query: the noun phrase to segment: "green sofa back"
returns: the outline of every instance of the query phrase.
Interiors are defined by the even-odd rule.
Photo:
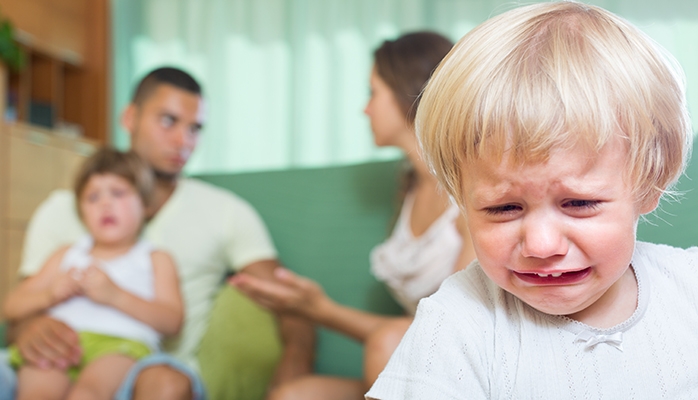
[[[329,295],[339,303],[382,314],[398,314],[402,312],[383,286],[372,277],[369,270],[369,253],[371,248],[386,238],[389,232],[389,225],[395,214],[400,162],[392,161],[330,168],[289,170],[251,173],[198,176],[203,180],[232,191],[249,201],[257,210],[266,223],[279,252],[281,262],[293,271],[318,281]],[[319,329],[316,368],[319,373],[358,377],[362,375],[362,347],[355,341],[324,329]]]

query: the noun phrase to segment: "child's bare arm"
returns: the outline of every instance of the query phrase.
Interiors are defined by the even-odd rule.
[[[67,249],[67,246],[54,253],[37,274],[24,280],[8,295],[3,308],[3,313],[8,320],[15,321],[26,318],[43,311],[76,295],[80,294],[81,290],[79,285],[69,272],[61,271],[60,264]]]
[[[140,321],[149,325],[162,334],[168,336],[177,334],[181,328],[183,319],[183,307],[176,268],[173,260],[167,253],[156,251],[151,256],[153,266],[154,284],[155,295],[153,300],[146,300],[122,289],[115,285],[102,270],[93,266],[88,268],[81,282],[85,295],[96,302],[113,307],[131,316]]]

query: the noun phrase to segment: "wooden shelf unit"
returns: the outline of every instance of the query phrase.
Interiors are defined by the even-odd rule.
[[[0,17],[9,19],[16,28],[16,39],[25,55],[26,64],[21,71],[11,71],[0,61],[0,303],[18,281],[17,273],[20,263],[23,242],[27,225],[36,208],[54,189],[71,187],[75,171],[85,158],[99,146],[109,141],[109,96],[108,87],[110,43],[109,34],[109,0],[0,0]]]
[[[19,72],[10,71],[8,93],[3,92],[10,109],[10,117],[22,122],[30,123],[51,129],[66,127],[71,130],[81,132],[86,137],[105,144],[109,138],[109,89],[110,39],[109,0],[0,0],[0,17],[9,19],[16,28],[15,37],[22,47],[26,62],[25,68]]]
[[[104,141],[103,135],[100,131],[86,130],[91,124],[89,110],[84,107],[87,82],[86,71],[81,67],[52,57],[39,51],[25,48],[26,61],[25,67],[21,72],[9,71],[9,79],[8,90],[6,94],[6,109],[11,111],[4,116],[7,122],[17,121],[34,125],[49,129],[69,131],[76,135],[83,136],[100,142]]]

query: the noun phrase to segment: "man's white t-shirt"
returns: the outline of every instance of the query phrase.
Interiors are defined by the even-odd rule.
[[[256,261],[276,259],[277,254],[265,225],[255,210],[245,201],[234,194],[204,182],[192,179],[181,179],[171,197],[144,230],[144,237],[157,248],[168,252],[176,262],[185,305],[185,323],[179,337],[163,342],[163,349],[186,363],[198,371],[196,351],[206,328],[213,301],[226,273],[239,270]],[[29,224],[25,240],[20,276],[29,276],[38,272],[51,254],[61,247],[75,242],[87,233],[78,216],[73,193],[66,190],[59,190],[54,192],[35,212]]]

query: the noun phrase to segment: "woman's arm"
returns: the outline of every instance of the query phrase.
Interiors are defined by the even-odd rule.
[[[151,254],[153,270],[154,286],[155,295],[152,301],[146,300],[120,288],[112,282],[102,270],[94,266],[88,267],[81,281],[81,285],[86,295],[93,301],[113,307],[152,327],[164,335],[169,336],[177,334],[181,328],[183,321],[183,306],[176,268],[173,260],[167,253],[156,251]]]
[[[70,273],[61,271],[60,264],[68,247],[63,247],[53,254],[37,274],[24,280],[8,295],[3,308],[4,317],[13,322],[30,317],[70,298],[81,293],[80,286]]]
[[[299,276],[284,268],[278,267],[274,272],[275,281],[262,279],[243,272],[237,274],[228,281],[257,303],[276,312],[297,315],[363,342],[374,329],[391,317],[381,316],[338,304],[326,295],[323,289],[315,282],[307,278]]]

